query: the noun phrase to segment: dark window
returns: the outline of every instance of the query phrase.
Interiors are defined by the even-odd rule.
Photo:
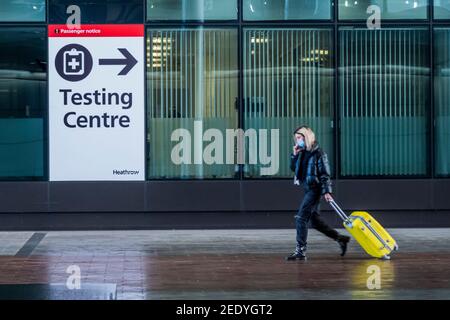
[[[143,0],[79,0],[75,1],[71,0],[49,0],[49,21],[53,24],[65,24],[70,14],[67,13],[67,7],[73,4],[80,6],[81,12],[81,24],[104,24],[109,23],[138,24],[143,23],[144,15]]]
[[[0,29],[0,84],[0,178],[44,178],[44,116],[47,105],[47,67],[46,32],[44,28],[4,28]]]
[[[435,28],[434,57],[435,82],[434,86],[435,90],[435,121],[436,125],[435,129],[436,163],[436,175],[450,175],[450,89],[450,28]]]

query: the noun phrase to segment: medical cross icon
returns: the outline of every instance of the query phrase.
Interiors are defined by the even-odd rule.
[[[76,70],[77,68],[80,64],[80,62],[78,62],[75,58],[71,58],[73,59],[67,64],[72,68],[70,69]]]
[[[74,48],[73,48],[69,51],[64,52],[64,73],[67,75],[82,75],[84,72],[84,58],[85,54],[82,50],[78,50]]]
[[[81,45],[73,43],[65,46],[59,50],[55,58],[55,63],[56,69],[59,75],[64,79],[72,82],[76,81],[80,81],[86,78],[90,73],[92,71],[93,63],[92,55],[90,53],[87,48]]]

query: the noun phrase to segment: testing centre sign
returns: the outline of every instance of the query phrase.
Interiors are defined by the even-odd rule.
[[[77,28],[70,28],[66,25],[50,25],[48,29],[49,44],[49,181],[144,181],[145,155],[144,60],[144,25],[82,25]]]

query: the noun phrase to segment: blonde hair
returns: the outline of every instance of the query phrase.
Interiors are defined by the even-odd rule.
[[[304,137],[307,151],[311,151],[315,145],[316,143],[316,139],[315,134],[312,129],[306,126],[303,126],[299,128],[294,132],[300,134]]]

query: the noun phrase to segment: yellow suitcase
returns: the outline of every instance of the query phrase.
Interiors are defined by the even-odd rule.
[[[339,207],[335,201],[331,201],[330,204],[344,222],[343,224],[346,229],[355,239],[367,253],[373,257],[384,259],[390,259],[390,254],[394,251],[398,251],[398,245],[391,235],[367,212],[359,211],[355,211],[349,216],[346,215],[343,210]]]

